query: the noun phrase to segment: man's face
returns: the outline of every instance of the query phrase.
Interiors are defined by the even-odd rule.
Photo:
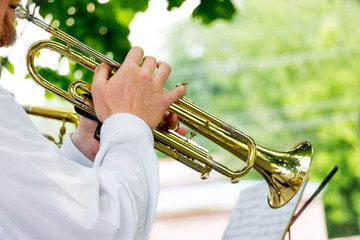
[[[15,40],[16,36],[15,25],[14,27],[15,17],[15,8],[18,4],[20,0],[0,0],[0,47],[7,46],[11,45]]]

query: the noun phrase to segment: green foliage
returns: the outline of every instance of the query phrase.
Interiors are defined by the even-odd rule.
[[[11,74],[14,74],[14,66],[9,62],[7,57],[1,57],[0,55],[0,76],[1,78],[1,73],[4,66],[6,70],[7,69]]]
[[[98,51],[112,57],[120,62],[124,59],[131,46],[127,36],[130,34],[129,25],[137,12],[145,11],[148,7],[148,0],[127,0],[117,1],[113,0],[105,1],[90,1],[78,0],[74,1],[56,0],[28,0],[27,7],[34,6],[40,7],[39,12],[42,17],[46,19],[51,19],[51,24],[69,34],[85,44]],[[194,11],[193,16],[200,19],[204,23],[210,23],[217,19],[231,19],[235,12],[235,10],[230,0],[221,1],[215,0],[209,1],[203,0]],[[92,77],[92,73],[80,66],[70,62],[69,64],[70,74],[58,80],[55,78],[53,83],[63,85],[67,84],[75,80],[75,71],[81,76],[83,81],[91,82]],[[176,7],[180,7],[185,0],[168,0],[168,9],[170,10]],[[53,37],[52,37],[53,40],[60,41]],[[7,68],[12,66],[8,63]],[[54,77],[57,74],[53,73]]]
[[[220,19],[231,20],[236,12],[235,8],[233,4],[230,0],[201,0],[199,5],[195,8],[192,15],[195,19],[199,19],[201,22],[205,24],[209,24],[218,19]],[[176,7],[180,7],[185,1],[186,0],[168,0],[169,6],[168,4],[168,9],[169,11]]]
[[[208,24],[219,18],[228,20],[232,19],[232,18],[235,13],[235,8],[233,4],[232,4],[230,0],[202,0],[199,6],[195,9],[193,13],[193,17],[200,19],[203,23]]]
[[[14,74],[14,68],[12,64],[8,61],[6,61],[5,66],[6,69],[12,74]]]
[[[168,0],[168,8],[166,8],[170,11],[175,7],[180,7],[183,3],[184,2],[186,1],[184,0]]]
[[[187,96],[198,105],[233,125],[238,126],[252,137],[258,145],[276,150],[286,150],[302,140],[309,140],[314,148],[314,155],[310,173],[310,181],[322,181],[335,165],[339,166],[339,171],[328,185],[323,197],[325,206],[328,234],[330,238],[359,234],[360,194],[360,170],[358,166],[360,150],[359,133],[360,87],[360,33],[357,26],[360,21],[360,7],[358,1],[340,0],[301,1],[271,0],[258,1],[244,0],[241,6],[241,15],[235,17],[230,23],[216,22],[208,27],[189,21],[173,28],[177,30],[171,33],[168,41],[172,58],[170,62],[173,70],[167,88],[171,88],[176,82],[189,81]]]
[[[45,79],[46,79],[51,82],[56,82],[56,86],[60,88],[65,91],[68,91],[69,83],[72,80],[68,78],[70,77],[68,76],[63,76],[61,75],[49,68],[37,68],[38,73]],[[49,98],[53,96],[53,93],[51,93],[47,91],[45,91],[45,97]],[[26,78],[30,78],[30,75],[27,75]]]
[[[135,16],[136,12],[146,10],[148,5],[147,0],[137,1],[110,1],[102,5],[97,1],[63,1],[55,0],[53,1],[47,1],[35,2],[40,8],[40,15],[46,18],[52,18],[52,24],[58,27],[63,31],[68,33],[80,41],[102,53],[113,56],[117,59],[124,59],[130,47],[130,43],[127,38],[129,33],[129,24]],[[81,66],[75,65],[70,66],[72,73],[76,71],[82,71],[82,75],[85,81],[91,82],[92,77],[92,73],[83,69]],[[73,81],[75,77],[71,76],[67,79]],[[28,5],[32,3],[32,1],[28,1]]]

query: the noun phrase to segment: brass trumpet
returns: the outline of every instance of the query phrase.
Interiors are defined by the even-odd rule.
[[[170,106],[169,111],[175,112],[179,118],[180,122],[214,142],[245,162],[240,169],[233,170],[214,160],[206,149],[194,142],[192,138],[185,138],[172,131],[154,130],[155,149],[201,173],[201,179],[207,179],[212,169],[230,178],[232,183],[237,183],[239,179],[253,168],[263,176],[269,186],[268,203],[273,208],[279,208],[288,202],[296,193],[305,181],[310,167],[312,155],[312,145],[307,142],[300,143],[287,152],[280,152],[272,151],[256,145],[252,139],[243,132],[197,106],[191,101],[185,97]],[[92,49],[71,36],[31,15],[20,4],[16,9],[17,18],[25,19],[42,28],[54,36],[67,43],[66,46],[53,41],[40,41],[33,44],[28,51],[26,61],[30,76],[39,84],[46,89],[63,98],[91,115],[95,116],[94,108],[91,101],[85,98],[82,93],[92,94],[83,81],[76,81],[70,84],[68,93],[44,79],[36,70],[34,60],[36,54],[39,50],[47,48],[64,55],[92,71],[100,64],[70,48],[74,47],[115,68],[119,63]]]
[[[79,124],[80,118],[78,114],[70,110],[60,109],[56,109],[52,108],[35,106],[27,105],[22,105],[22,106],[26,113],[31,115],[43,117],[62,121],[62,125],[60,128],[58,137],[60,138],[56,142],[55,138],[47,134],[43,134],[44,136],[53,142],[60,148],[63,143],[63,138],[66,132],[65,124],[66,122],[73,123],[76,128]]]

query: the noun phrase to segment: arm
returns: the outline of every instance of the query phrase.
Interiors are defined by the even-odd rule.
[[[0,223],[13,239],[98,239],[99,234],[106,239],[118,238],[123,239],[142,239],[146,237],[150,230],[156,204],[158,190],[157,173],[157,160],[154,154],[151,138],[147,125],[141,120],[131,115],[127,116],[116,115],[111,117],[104,123],[103,142],[104,146],[98,156],[96,169],[83,167],[62,157],[58,148],[39,133],[25,114],[21,116],[21,109],[15,112],[16,118],[6,114],[12,121],[1,120],[1,136],[0,181],[7,184],[0,184],[0,192],[2,196],[0,200]],[[2,113],[14,113],[13,109],[7,109]],[[14,131],[5,131],[16,126]],[[124,142],[116,141],[123,138]],[[139,152],[139,146],[143,151]]]
[[[0,185],[0,194],[7,197],[0,198],[0,223],[12,237],[20,239],[48,239],[50,235],[52,239],[91,239],[119,237],[123,239],[145,239],[149,233],[155,211],[158,192],[158,164],[153,148],[153,140],[151,131],[159,122],[163,113],[174,100],[186,93],[184,87],[164,94],[161,88],[169,72],[158,71],[153,80],[150,73],[154,66],[150,67],[145,59],[142,67],[146,66],[148,74],[138,74],[139,68],[121,68],[113,79],[108,80],[108,76],[106,66],[100,67],[95,74],[93,88],[95,106],[99,117],[104,123],[101,132],[101,142],[99,151],[95,159],[94,168],[86,168],[64,158],[57,147],[44,138],[32,125],[24,112],[14,106],[13,99],[4,95],[0,96],[0,108],[3,112],[0,127],[0,146],[1,150],[0,167],[0,182],[5,183]],[[147,89],[154,94],[143,94],[127,87],[134,80],[133,85],[139,84],[145,78],[150,81],[155,80],[156,88]],[[118,84],[119,79],[128,80],[119,86],[126,88],[125,99],[119,99],[119,91],[111,91],[117,89],[111,84]],[[131,92],[138,100],[146,105],[132,104],[134,98],[127,96]],[[125,101],[132,107],[121,108],[118,103]],[[107,102],[109,95],[116,97],[112,100]],[[144,108],[153,108],[150,112],[141,108]],[[165,69],[158,64],[158,69]],[[153,106],[160,106],[157,110]]]

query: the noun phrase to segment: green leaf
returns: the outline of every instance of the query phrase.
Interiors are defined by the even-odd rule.
[[[5,59],[5,58],[0,56],[0,77],[1,79],[1,75],[4,63]]]
[[[13,76],[14,74],[14,66],[8,61],[6,61],[5,63],[5,67]]]
[[[231,2],[230,0],[202,0],[198,7],[194,10],[192,16],[201,20],[204,24],[209,24],[214,21],[214,20],[219,19],[231,20],[234,15],[236,11],[234,6]]]
[[[183,3],[184,2],[186,1],[184,0],[167,0],[168,2],[168,6],[167,10],[169,11],[173,9],[175,7],[180,7]]]
[[[1,72],[4,66],[13,76],[14,74],[14,67],[9,61],[7,57],[0,57],[0,78],[1,76]]]

